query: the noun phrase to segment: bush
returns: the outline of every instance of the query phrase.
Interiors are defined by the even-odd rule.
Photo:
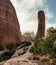
[[[6,48],[10,50],[14,48],[15,45],[12,43],[8,43],[7,45],[6,43]]]
[[[56,58],[56,54],[55,56],[56,52],[56,49],[54,45],[54,43],[56,39],[56,34],[53,34],[51,35],[46,38],[40,38],[34,41],[34,46],[30,48],[32,49],[28,50],[35,55],[39,55],[37,54],[42,55],[48,55],[49,53],[51,59],[52,58]]]
[[[34,50],[33,45],[29,51],[31,53],[33,53]]]
[[[43,54],[41,55],[46,54],[45,43],[44,39],[41,38],[39,39],[38,40],[34,42],[34,46],[32,48],[31,46],[30,52],[33,52],[33,54]]]
[[[56,60],[56,47],[52,47],[54,48],[50,51],[50,58],[54,59],[55,58]]]
[[[12,49],[9,51],[11,57],[15,52],[16,51]]]
[[[29,47],[23,47],[23,51],[26,52],[27,52],[28,48]]]
[[[31,44],[31,42],[27,42],[26,41],[22,42],[22,45],[25,46],[30,46]]]
[[[6,60],[10,58],[10,53],[9,52],[6,52],[2,53],[2,54],[0,58],[0,61]]]
[[[20,47],[20,43],[15,43],[15,47],[16,49],[19,45]]]
[[[55,59],[56,59],[56,54],[55,53],[51,53],[50,56],[50,58]]]
[[[27,47],[31,45],[31,42],[29,42],[25,41],[21,43],[20,48]]]
[[[0,51],[4,50],[3,49],[2,45],[1,47],[0,45]]]
[[[12,49],[12,50],[2,53],[0,57],[0,61],[8,60],[14,53],[16,51]]]

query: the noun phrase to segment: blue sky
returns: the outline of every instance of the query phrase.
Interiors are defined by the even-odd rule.
[[[38,27],[38,17],[37,19],[38,14],[37,14],[39,10],[43,10],[45,12],[46,20],[46,29],[50,27],[55,27],[56,29],[56,0],[11,0],[11,1],[14,6],[15,7],[18,18],[20,26],[21,32],[23,33],[28,31],[32,32],[32,31],[36,34]]]
[[[46,2],[46,6],[47,4],[49,9],[53,14],[53,18],[51,20],[50,18],[50,23],[56,23],[56,0],[49,0]]]

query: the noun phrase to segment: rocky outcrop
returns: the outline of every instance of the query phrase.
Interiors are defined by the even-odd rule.
[[[4,44],[2,45],[6,44],[4,43],[13,42],[14,43],[22,41],[21,40],[21,36],[20,27],[16,14],[15,9],[10,1],[11,0],[0,0],[0,45]]]
[[[38,28],[36,38],[44,37],[45,35],[45,15],[44,11],[39,11],[38,14]]]

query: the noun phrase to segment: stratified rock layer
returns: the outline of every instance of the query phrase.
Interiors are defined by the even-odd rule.
[[[11,0],[0,0],[0,45],[3,44],[10,42],[17,43],[15,42],[20,42],[21,41],[21,37],[20,28],[16,14],[15,10],[11,2],[9,1]]]
[[[39,11],[38,14],[38,28],[36,38],[40,38],[45,36],[45,16],[44,11]]]

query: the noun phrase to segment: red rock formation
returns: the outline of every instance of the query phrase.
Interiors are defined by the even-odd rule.
[[[44,11],[39,11],[38,14],[38,29],[37,33],[36,38],[44,37],[45,35],[45,16]]]
[[[11,0],[0,0],[0,44],[2,44],[10,42],[17,43],[15,42],[20,42],[21,40],[21,35],[20,28],[16,14],[15,10],[11,2],[9,1]]]

